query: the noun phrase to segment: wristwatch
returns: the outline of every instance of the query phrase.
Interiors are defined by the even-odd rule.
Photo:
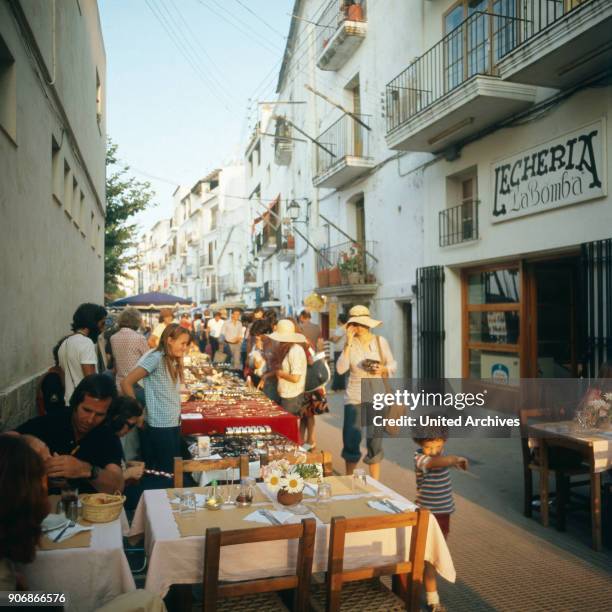
[[[92,465],[89,478],[91,480],[96,480],[99,475],[101,471],[101,468],[97,466],[93,465]]]

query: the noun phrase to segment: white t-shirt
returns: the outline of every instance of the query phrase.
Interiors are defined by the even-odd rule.
[[[58,351],[58,359],[60,367],[63,368],[65,381],[65,402],[67,406],[71,396],[75,388],[84,377],[81,365],[94,365],[97,372],[97,358],[95,345],[89,337],[79,333],[75,334],[67,338],[61,345]]]
[[[222,330],[225,321],[222,319],[217,320],[213,318],[208,321],[207,328],[209,332],[211,337],[216,338],[220,338]]]
[[[294,383],[278,377],[278,392],[281,398],[289,399],[296,397],[304,392],[305,386],[307,367],[307,358],[303,348],[298,345],[293,345],[284,359],[281,365],[282,370],[290,374],[298,374],[300,377],[298,382]]]

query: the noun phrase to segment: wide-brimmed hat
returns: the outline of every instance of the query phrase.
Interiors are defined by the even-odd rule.
[[[267,335],[268,337],[275,341],[289,343],[306,343],[307,341],[304,335],[295,332],[295,324],[290,320],[286,319],[282,319],[277,322],[276,329],[273,333]]]
[[[370,317],[369,309],[365,306],[361,305],[356,305],[349,310],[349,318],[347,322],[347,325],[352,323],[362,325],[371,328],[381,325],[382,321],[376,320]]]

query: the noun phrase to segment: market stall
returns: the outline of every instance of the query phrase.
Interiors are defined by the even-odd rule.
[[[296,443],[300,444],[299,420],[296,416],[289,414],[259,391],[248,387],[244,381],[221,365],[217,365],[213,368],[205,354],[193,354],[185,358],[186,389],[182,396],[181,428],[183,435],[194,435],[225,434],[228,428],[249,428],[242,433],[264,433],[253,428],[268,427],[271,431],[282,435]]]

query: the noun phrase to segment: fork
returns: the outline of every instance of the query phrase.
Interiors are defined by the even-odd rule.
[[[260,508],[259,513],[264,516],[267,520],[276,525],[281,525],[282,523],[271,513],[266,510]]]
[[[60,532],[53,540],[54,543],[57,543],[66,531],[67,530],[72,528],[75,527],[75,521],[70,521]]]
[[[382,500],[383,504],[390,508],[394,513],[398,514],[404,512],[394,504],[388,499],[387,500],[386,498]]]

